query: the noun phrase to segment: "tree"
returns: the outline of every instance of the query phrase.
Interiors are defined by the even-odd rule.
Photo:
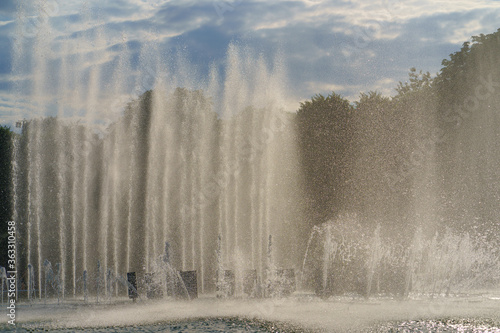
[[[401,97],[413,92],[418,92],[423,89],[427,89],[431,87],[433,81],[429,72],[423,73],[421,69],[418,73],[415,67],[411,67],[409,74],[409,80],[404,83],[400,81],[395,90],[399,93],[395,97],[395,99],[401,98]]]
[[[349,178],[349,151],[352,135],[352,119],[353,107],[348,101],[336,93],[332,93],[326,97],[320,94],[312,97],[310,101],[302,102],[297,113],[297,121],[300,156],[305,184],[307,214],[313,224],[324,222],[326,219],[334,217],[341,209],[348,199],[345,195],[346,184]]]
[[[500,123],[498,108],[500,101],[500,28],[492,34],[473,36],[470,42],[465,42],[460,51],[450,54],[450,58],[442,61],[443,66],[435,80],[434,86],[437,97],[437,113],[442,139],[439,146],[439,166],[442,215],[449,225],[475,231],[495,230],[496,221],[498,214],[498,186],[500,186],[500,175],[496,166],[500,161],[500,155],[497,148],[499,139],[498,130]]]
[[[12,216],[12,207],[11,194],[12,190],[11,179],[12,141],[13,132],[7,126],[0,126],[0,249],[1,247],[0,256],[0,265],[5,267],[7,262],[7,222],[11,220]]]

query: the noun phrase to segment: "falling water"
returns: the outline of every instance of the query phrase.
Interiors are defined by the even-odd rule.
[[[388,237],[383,237],[381,227],[377,226],[374,231],[364,227],[349,218],[342,217],[336,220],[327,222],[314,228],[310,236],[302,269],[304,273],[303,283],[306,290],[314,288],[319,295],[327,296],[357,293],[366,297],[373,295],[395,295],[407,297],[411,295],[444,295],[469,293],[475,290],[495,287],[500,280],[499,274],[500,262],[491,244],[480,238],[473,239],[468,233],[460,234],[448,228],[444,233],[437,233],[430,239],[424,238],[422,230],[416,231],[410,244],[403,244]]]
[[[293,200],[282,200],[283,195],[295,195],[298,189],[293,180],[297,161],[288,115],[284,108],[286,80],[280,57],[273,61],[257,56],[250,50],[233,45],[228,48],[225,66],[212,65],[204,74],[194,70],[183,53],[164,49],[154,38],[143,42],[139,51],[131,47],[125,35],[118,36],[101,28],[90,12],[83,11],[82,20],[90,22],[88,31],[75,39],[55,38],[58,33],[42,25],[33,45],[20,42],[15,58],[15,71],[31,78],[32,86],[18,86],[19,92],[32,102],[37,118],[28,120],[15,144],[15,215],[23,229],[22,246],[26,254],[22,262],[25,268],[30,264],[38,275],[37,286],[42,285],[43,260],[60,263],[61,288],[63,292],[76,294],[78,281],[85,271],[90,276],[98,260],[103,271],[119,277],[129,271],[148,272],[154,269],[154,262],[163,255],[163,245],[168,241],[172,244],[171,263],[178,270],[197,270],[202,292],[214,290],[217,237],[221,235],[223,266],[242,273],[247,269],[256,269],[261,278],[266,268],[267,240],[270,234],[276,235],[276,244],[285,244],[297,230],[280,228],[284,221],[301,217],[286,213]],[[24,56],[32,51],[32,71],[21,65]],[[287,257],[289,265],[293,260],[276,246],[276,258]]]

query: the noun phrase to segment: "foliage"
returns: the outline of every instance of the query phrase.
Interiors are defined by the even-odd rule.
[[[500,155],[493,138],[498,138],[497,129],[500,124],[498,113],[500,72],[500,28],[495,33],[475,36],[463,44],[461,49],[443,60],[440,72],[434,77],[428,72],[411,68],[406,82],[398,82],[395,97],[389,98],[376,91],[361,94],[358,101],[352,103],[334,92],[326,96],[318,94],[301,104],[295,116],[296,136],[289,138],[297,141],[303,178],[306,213],[310,224],[318,224],[335,217],[344,210],[352,210],[369,219],[389,220],[402,225],[415,222],[423,203],[418,202],[426,188],[437,188],[441,213],[458,221],[479,219],[491,220],[498,211],[498,187],[500,176],[495,167],[500,161]],[[189,146],[198,141],[191,139],[201,134],[192,118],[205,117],[213,125],[211,129],[217,134],[210,136],[214,167],[220,154],[218,142],[223,122],[212,109],[212,101],[201,92],[178,87],[171,96],[163,97],[157,91],[147,91],[136,100],[129,103],[122,118],[110,127],[106,138],[92,138],[92,152],[98,156],[103,154],[102,141],[114,139],[115,128],[126,128],[127,137],[121,142],[135,150],[124,163],[133,163],[139,174],[146,174],[149,151],[138,147],[147,147],[154,121],[167,121],[173,124],[169,134],[174,138],[183,137],[183,147],[170,142],[178,158],[184,158],[188,164],[195,157],[185,153],[194,149],[201,152],[205,147]],[[11,179],[12,133],[8,127],[0,127],[0,222],[2,226],[12,217],[11,196]],[[57,120],[52,118],[43,121],[45,140],[52,152],[56,146],[56,131],[63,131],[71,140],[93,137],[82,129],[56,126]],[[137,199],[134,210],[139,220],[146,204],[144,200],[146,181],[136,183]],[[164,103],[164,114],[160,120],[152,118],[152,103]],[[263,115],[250,108],[237,114],[250,122]],[[58,178],[56,161],[49,153],[44,158],[54,165],[50,175],[56,183]],[[20,147],[28,141],[30,121],[22,135]],[[255,156],[255,151],[243,148],[241,156]],[[236,144],[247,148],[252,145],[240,138]],[[5,229],[0,230],[0,242],[5,240]],[[95,175],[94,183],[99,184],[101,175]],[[67,152],[69,157],[78,159],[74,152]],[[429,179],[429,174],[438,172],[434,179]],[[487,91],[492,93],[486,98],[481,98]],[[0,266],[5,257],[2,251]],[[248,132],[252,127],[241,129]],[[68,173],[67,177],[77,176]]]
[[[497,225],[498,207],[498,184],[500,184],[500,177],[493,166],[500,162],[500,155],[498,151],[498,128],[500,121],[498,110],[500,103],[500,28],[496,32],[485,35],[473,36],[470,42],[464,43],[460,51],[450,54],[450,58],[442,61],[443,67],[435,80],[435,89],[438,97],[437,104],[439,130],[443,134],[438,146],[440,175],[442,179],[440,195],[443,199],[440,205],[445,217],[458,228],[481,230],[491,230],[491,226]]]
[[[339,213],[331,210],[342,206],[345,202],[345,185],[348,178],[349,165],[349,147],[351,143],[353,106],[349,102],[338,94],[333,93],[325,97],[320,94],[315,96],[309,101],[302,103],[297,113],[297,119],[301,164],[304,172],[307,209],[310,213],[310,217],[314,224],[320,222]]]
[[[7,258],[7,223],[12,217],[11,194],[11,171],[12,149],[12,142],[13,132],[7,126],[0,126],[0,247],[0,266],[6,266]]]
[[[432,79],[430,73],[428,72],[423,73],[421,69],[418,73],[415,67],[411,67],[409,74],[409,81],[404,82],[406,83],[399,82],[396,88],[397,94],[394,99],[402,98],[401,97],[413,92],[413,93],[422,91],[427,89],[431,87],[432,83]]]
[[[458,51],[442,62],[443,67],[434,78],[429,72],[410,68],[407,81],[397,84],[395,97],[390,98],[373,91],[361,94],[358,101],[353,104],[334,93],[328,96],[316,95],[301,105],[297,113],[298,137],[304,176],[309,218],[319,224],[342,210],[353,211],[368,219],[384,220],[386,224],[403,225],[422,219],[422,215],[461,220],[467,215],[469,219],[491,219],[485,211],[496,212],[493,204],[496,193],[484,194],[485,189],[496,189],[492,184],[500,183],[497,174],[489,166],[500,161],[493,139],[500,120],[494,110],[499,103],[500,69],[500,29],[492,34],[475,36]],[[438,191],[432,199],[426,198],[429,187]],[[479,202],[473,210],[468,202]],[[434,208],[425,201],[434,199]],[[491,133],[485,141],[484,133]],[[475,171],[469,167],[476,164]]]

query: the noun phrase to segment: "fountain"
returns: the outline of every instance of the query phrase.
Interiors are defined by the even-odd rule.
[[[279,59],[272,62],[234,45],[229,47],[225,68],[211,67],[207,80],[191,76],[188,62],[180,55],[164,56],[154,41],[146,41],[138,54],[131,51],[123,41],[116,43],[104,30],[83,36],[77,43],[88,43],[100,47],[81,53],[73,40],[44,40],[54,32],[47,26],[42,34],[34,36],[34,56],[30,61],[35,71],[30,97],[36,115],[23,125],[23,134],[15,143],[16,156],[15,217],[23,234],[22,245],[26,252],[19,264],[24,272],[30,263],[37,273],[37,285],[43,285],[43,260],[60,263],[64,293],[76,295],[77,281],[83,272],[99,261],[103,271],[111,270],[115,276],[131,271],[148,273],[166,241],[172,242],[171,264],[181,271],[198,270],[201,293],[214,292],[215,245],[219,234],[224,238],[223,255],[224,265],[234,270],[241,260],[245,262],[243,269],[255,269],[262,278],[266,265],[266,240],[269,234],[283,235],[279,242],[291,245],[284,240],[299,232],[289,227],[284,233],[280,226],[299,219],[297,215],[279,213],[289,204],[278,195],[284,191],[298,196],[298,189],[292,180],[297,168],[289,124],[290,114],[283,110],[283,69]],[[102,48],[113,50],[111,59],[103,65],[97,62]],[[28,70],[18,53],[13,70],[21,74]],[[300,261],[297,254],[285,264],[291,267]],[[29,46],[19,42],[18,48],[27,54]],[[55,61],[58,68],[48,76],[48,69]],[[28,87],[17,87],[22,93]]]
[[[444,234],[435,234],[431,239],[423,239],[421,230],[417,230],[411,244],[406,246],[393,242],[383,241],[380,232],[380,225],[373,230],[363,231],[360,225],[352,221],[352,216],[336,221],[330,221],[314,228],[310,236],[302,271],[304,275],[302,283],[310,286],[321,296],[345,295],[347,293],[355,293],[360,296],[367,297],[374,295],[392,295],[400,297],[414,297],[421,295],[445,296],[470,293],[478,290],[495,288],[500,281],[497,273],[500,269],[500,261],[496,253],[490,250],[491,242],[485,243],[480,239],[472,239],[469,234],[460,235],[447,229]]]
[[[373,171],[377,136],[393,145],[392,133],[375,124],[372,113],[353,115],[353,147],[357,160],[350,166],[344,203],[325,219],[312,221],[305,212],[303,164],[298,150],[295,115],[285,110],[286,75],[282,57],[268,59],[236,43],[229,45],[224,65],[215,63],[203,71],[190,64],[182,51],[164,49],[160,40],[128,41],[126,37],[103,29],[92,17],[92,13],[83,11],[82,17],[92,28],[74,38],[62,37],[44,20],[30,44],[19,38],[14,41],[14,74],[31,79],[17,81],[15,91],[27,99],[32,117],[21,124],[21,134],[14,136],[13,185],[14,218],[19,228],[19,275],[27,285],[25,297],[35,309],[24,319],[30,324],[39,319],[35,308],[55,294],[61,306],[84,303],[82,319],[72,313],[58,322],[59,326],[78,327],[135,325],[134,317],[146,325],[186,318],[245,317],[270,330],[278,319],[289,332],[307,325],[345,330],[352,328],[354,318],[364,325],[401,319],[492,316],[498,305],[495,294],[500,282],[498,237],[459,229],[444,219],[452,205],[437,208],[451,185],[442,183],[438,175],[438,154],[432,150],[430,160],[408,183],[409,200],[396,209],[409,208],[405,222],[412,226],[401,230],[394,226],[394,208],[384,209],[392,197],[377,179],[366,179]],[[414,114],[408,134],[412,141],[426,117]],[[476,310],[466,309],[469,300],[481,303]],[[461,164],[454,170],[460,174],[468,174]],[[467,133],[456,134],[462,142]],[[436,304],[449,308],[435,310]],[[88,305],[95,295],[96,304]],[[104,308],[103,303],[117,306]]]
[[[45,258],[44,263],[45,278],[44,281],[44,297],[46,302],[47,298],[48,286],[52,284],[53,280],[53,272],[51,262],[46,259]]]
[[[87,303],[88,301],[88,275],[87,270],[84,270],[83,273],[82,280],[83,286],[83,290],[84,302]]]
[[[112,273],[111,269],[108,268],[106,275],[106,295],[109,300],[112,296],[113,292]]]
[[[7,280],[7,276],[5,267],[0,267],[0,274],[2,298],[2,306],[4,303],[4,290],[6,290],[8,289]]]

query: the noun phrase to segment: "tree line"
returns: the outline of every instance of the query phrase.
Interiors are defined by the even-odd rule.
[[[500,29],[491,34],[475,36],[458,51],[442,61],[442,68],[434,77],[429,73],[410,69],[408,80],[397,85],[395,96],[390,98],[373,91],[361,94],[359,100],[353,103],[335,93],[326,96],[318,95],[300,105],[297,115],[301,159],[306,179],[305,190],[307,215],[313,224],[338,216],[346,212],[356,212],[362,220],[383,223],[397,232],[423,224],[433,224],[436,229],[451,227],[464,231],[480,230],[484,233],[494,232],[499,211],[498,198],[500,175],[495,166],[500,160],[500,152],[496,147],[499,141],[500,57]]]
[[[435,75],[411,68],[407,82],[399,82],[394,97],[387,97],[376,91],[361,93],[358,101],[352,102],[334,92],[326,96],[319,94],[302,103],[295,114],[290,114],[296,135],[287,139],[297,142],[303,190],[301,206],[304,210],[305,225],[312,226],[353,211],[368,224],[381,223],[396,233],[423,223],[435,224],[436,229],[450,226],[468,231],[479,225],[481,230],[494,230],[500,207],[499,203],[500,173],[498,168],[500,153],[496,146],[500,138],[499,126],[500,78],[500,28],[494,33],[473,37],[447,59],[443,60],[441,70]],[[0,243],[0,266],[6,262],[7,223],[12,217],[12,138],[16,135],[9,127],[1,126],[0,131]],[[177,103],[183,104],[182,96],[187,95],[205,103],[209,103],[202,93],[177,90]],[[147,92],[138,99],[142,109],[147,110],[151,92]],[[134,110],[130,103],[121,121],[128,123]],[[142,112],[139,124],[149,124],[148,112]],[[214,131],[220,129],[214,112]],[[135,139],[139,144],[148,138],[139,136]],[[145,159],[138,158],[139,168]]]

